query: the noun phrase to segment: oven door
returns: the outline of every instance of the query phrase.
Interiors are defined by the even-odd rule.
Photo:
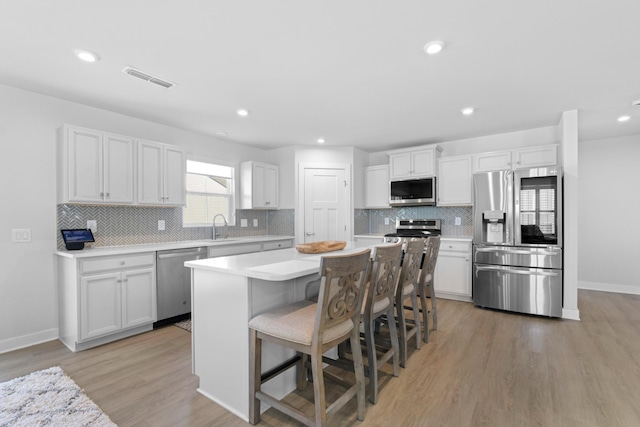
[[[491,308],[530,314],[558,317],[562,317],[562,270],[478,264],[474,264],[473,271],[473,299],[476,306]]]

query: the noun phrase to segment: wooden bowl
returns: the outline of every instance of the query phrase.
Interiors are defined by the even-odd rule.
[[[346,245],[346,241],[321,241],[317,242],[296,245],[296,250],[301,253],[315,254],[320,253],[342,250]]]

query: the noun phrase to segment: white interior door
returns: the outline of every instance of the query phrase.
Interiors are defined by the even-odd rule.
[[[328,240],[348,240],[347,213],[349,189],[345,169],[304,168],[304,243]]]

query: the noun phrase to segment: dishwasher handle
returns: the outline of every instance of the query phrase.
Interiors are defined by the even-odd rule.
[[[202,255],[206,254],[206,250],[198,250],[196,251],[172,251],[158,252],[157,256],[159,260],[160,259],[166,259],[182,257],[190,257],[195,256]]]

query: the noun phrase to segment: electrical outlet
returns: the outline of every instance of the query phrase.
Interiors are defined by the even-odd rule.
[[[89,229],[94,233],[98,232],[97,231],[97,220],[87,220],[87,229]]]
[[[258,219],[253,219],[253,227],[258,227]]]
[[[455,217],[455,225],[461,225],[461,217]]]
[[[165,220],[158,220],[158,230],[161,231],[165,230]]]
[[[388,217],[385,217],[384,219],[384,223],[385,225],[389,225],[390,223],[390,221]]]
[[[246,219],[241,219],[241,222],[240,226],[243,227],[248,227],[248,220]]]

